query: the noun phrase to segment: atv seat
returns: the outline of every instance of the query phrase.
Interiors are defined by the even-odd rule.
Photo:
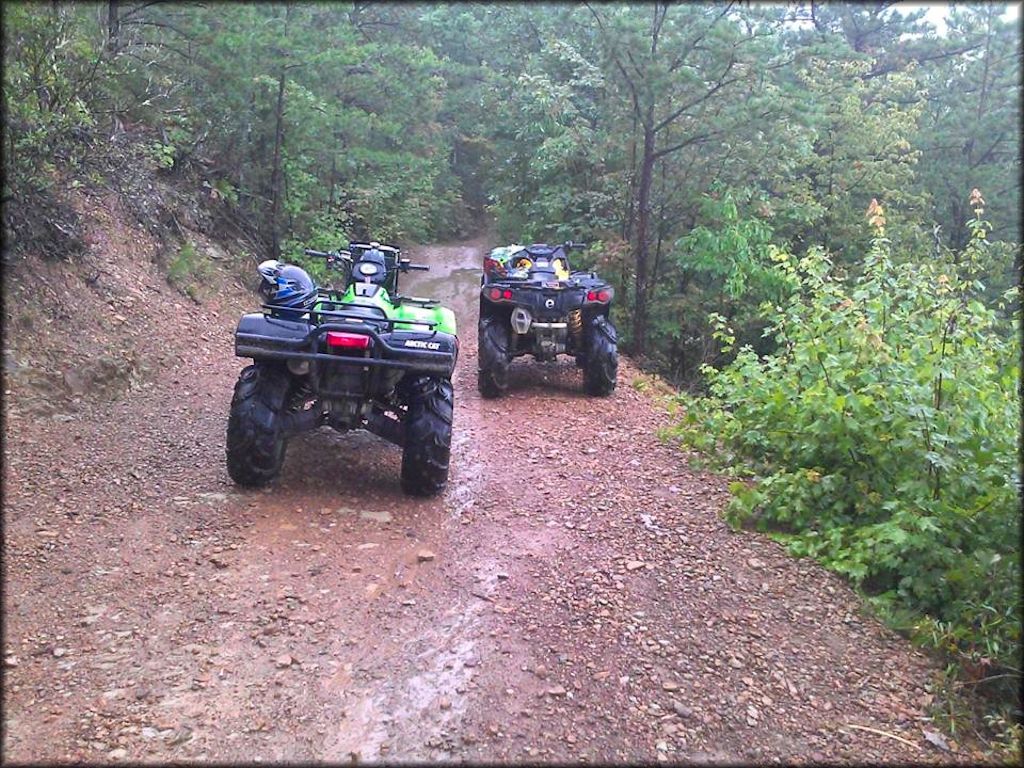
[[[383,310],[375,306],[361,306],[350,304],[324,302],[320,306],[320,311],[324,313],[341,313],[346,318],[364,321],[386,321],[387,317]],[[339,320],[344,318],[323,314],[321,321]]]

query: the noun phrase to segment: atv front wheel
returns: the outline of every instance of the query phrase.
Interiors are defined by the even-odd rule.
[[[486,319],[481,321],[478,334],[478,391],[486,398],[495,398],[504,394],[508,386],[508,369],[510,361],[508,351],[510,343],[509,328],[497,319]]]
[[[429,496],[438,494],[446,487],[448,477],[453,411],[453,390],[449,379],[425,378],[414,382],[410,396],[404,427],[404,442],[401,473],[401,485],[406,494],[417,496]]]
[[[603,317],[598,317],[588,330],[586,358],[584,368],[584,377],[585,391],[591,395],[606,396],[615,390],[618,360],[617,353],[617,335],[614,326]]]
[[[286,441],[280,434],[280,421],[290,384],[289,376],[282,368],[268,363],[257,363],[243,369],[235,386],[228,423],[226,449],[228,473],[239,486],[260,487],[271,482],[279,474],[285,455]]]

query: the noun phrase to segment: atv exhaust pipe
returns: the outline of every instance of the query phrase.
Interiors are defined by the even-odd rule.
[[[528,310],[522,307],[517,307],[512,311],[510,323],[515,334],[524,335],[528,333],[532,322],[532,317]]]
[[[291,437],[316,428],[322,423],[324,415],[320,409],[314,407],[307,410],[284,413],[280,418],[279,434],[284,437]]]
[[[400,447],[404,447],[405,441],[404,425],[397,419],[388,416],[378,408],[374,409],[367,417],[367,426],[369,431]]]

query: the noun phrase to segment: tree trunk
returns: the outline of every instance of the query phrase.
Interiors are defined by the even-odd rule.
[[[637,231],[634,312],[633,354],[640,358],[645,354],[647,345],[648,293],[648,265],[649,251],[648,242],[650,218],[650,198],[655,160],[655,134],[651,119],[644,127],[643,153],[638,191]]]
[[[635,219],[636,183],[636,175],[637,165],[636,161],[637,149],[637,139],[638,117],[634,109],[633,118],[633,126],[630,141],[630,164],[628,198],[628,205],[622,231],[622,239],[627,242],[631,240]]]
[[[107,41],[107,50],[112,53],[117,53],[119,46],[120,29],[119,0],[109,0],[107,8],[107,30],[108,34]]]
[[[951,218],[952,226],[950,232],[950,244],[958,263],[960,255],[967,244],[969,239],[966,223],[968,217],[958,196],[954,196],[951,200]]]
[[[335,189],[337,182],[337,170],[336,166],[337,160],[337,156],[332,153],[332,160],[329,185],[329,198],[327,208],[327,213],[333,213],[335,201]]]
[[[275,115],[276,119],[275,141],[273,153],[271,231],[271,258],[278,259],[280,255],[280,214],[282,199],[282,171],[281,152],[283,140],[284,126],[283,116],[285,77],[285,70],[283,66],[279,76],[278,98]]]
[[[651,281],[657,287],[660,275],[664,239],[666,232],[666,221],[665,217],[667,196],[666,191],[666,171],[667,163],[663,160],[660,164],[659,207],[656,231],[656,240],[654,260],[650,274]]]

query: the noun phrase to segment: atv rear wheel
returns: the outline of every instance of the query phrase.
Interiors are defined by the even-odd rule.
[[[404,442],[401,473],[401,485],[406,494],[417,496],[429,496],[438,494],[446,487],[448,477],[453,411],[453,390],[450,380],[425,377],[412,384],[404,427]]]
[[[586,358],[584,368],[584,377],[585,391],[591,395],[606,396],[615,390],[618,360],[617,353],[617,335],[614,326],[603,317],[598,317],[588,330],[586,345]]]
[[[508,369],[510,360],[508,352],[510,343],[509,330],[506,324],[495,318],[481,320],[478,333],[478,390],[485,398],[495,398],[504,394],[508,386]]]
[[[243,369],[235,386],[228,423],[226,450],[228,473],[239,486],[261,487],[275,479],[281,470],[285,454],[286,440],[280,434],[280,422],[290,385],[290,377],[281,367],[268,363],[257,363]]]

